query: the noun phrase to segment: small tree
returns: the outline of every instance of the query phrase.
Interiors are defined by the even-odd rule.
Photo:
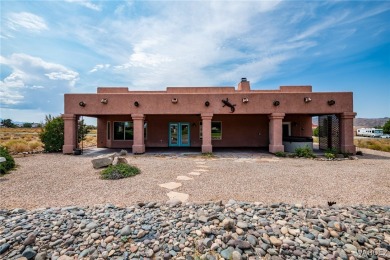
[[[384,124],[383,128],[383,132],[386,134],[390,134],[390,120],[389,120]]]
[[[15,128],[16,126],[12,121],[11,119],[3,119],[5,120],[1,120],[1,124],[6,127],[9,128]]]
[[[85,140],[86,136],[93,128],[93,126],[91,126],[84,124],[84,119],[83,119],[78,122],[78,143]]]
[[[313,136],[314,136],[318,137],[319,135],[319,127],[317,126],[313,131]]]
[[[12,170],[15,166],[15,162],[12,156],[11,156],[6,148],[2,146],[0,146],[0,157],[4,157],[6,160],[5,162],[1,162],[0,165],[0,176],[1,174],[5,174],[9,171]]]
[[[32,128],[32,123],[26,123],[28,122],[24,123],[23,123],[22,127],[25,128]]]
[[[57,152],[62,151],[62,147],[64,143],[64,121],[61,116],[55,117],[50,116],[52,115],[48,115],[45,119],[46,122],[42,129],[41,133],[40,134],[40,138],[44,146],[45,151],[50,152]]]

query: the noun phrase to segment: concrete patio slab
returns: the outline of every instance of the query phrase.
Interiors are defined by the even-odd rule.
[[[198,176],[202,174],[199,172],[191,172],[187,174],[191,175]]]
[[[161,187],[169,189],[175,189],[182,186],[182,184],[181,183],[173,182],[167,182],[169,183],[159,184],[160,188]]]
[[[177,176],[177,180],[193,180],[193,178],[185,176]]]
[[[183,203],[188,201],[189,197],[189,194],[176,192],[170,191],[172,192],[167,193],[167,197],[168,196],[170,200],[175,199],[177,199],[183,202]]]

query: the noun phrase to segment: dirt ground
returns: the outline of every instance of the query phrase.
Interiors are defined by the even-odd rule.
[[[110,203],[122,206],[130,205],[136,202],[160,201],[164,202],[168,200],[167,193],[171,191],[188,194],[190,202],[202,202],[234,199],[240,201],[271,203],[281,202],[290,203],[300,203],[312,206],[325,204],[329,201],[334,201],[341,205],[373,204],[380,205],[390,205],[390,153],[359,149],[364,151],[364,156],[357,156],[359,160],[326,161],[307,159],[279,158],[267,153],[215,153],[215,157],[205,157],[201,155],[181,154],[160,154],[126,155],[128,162],[139,167],[142,173],[134,177],[118,180],[103,180],[99,178],[99,170],[92,169],[92,154],[77,156],[57,154],[39,154],[16,158],[17,169],[0,178],[0,208],[35,208],[77,205],[83,206]],[[171,190],[158,186],[169,182],[176,182],[182,184],[178,188]],[[177,180],[178,175],[193,178],[190,180]]]

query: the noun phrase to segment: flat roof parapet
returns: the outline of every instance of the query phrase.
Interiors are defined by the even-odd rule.
[[[282,92],[299,93],[312,92],[312,86],[308,85],[306,86],[280,86],[280,91]]]
[[[167,93],[193,94],[194,94],[201,93],[199,94],[206,93],[233,93],[235,92],[235,88],[233,87],[167,87]]]

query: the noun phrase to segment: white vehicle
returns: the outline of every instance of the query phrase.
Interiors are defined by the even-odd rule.
[[[383,131],[382,129],[368,128],[362,128],[357,130],[357,136],[371,137],[374,138],[378,137],[378,138],[382,136],[383,135]]]
[[[390,134],[384,134],[386,135],[382,135],[381,138],[386,138],[384,139],[390,138]]]

